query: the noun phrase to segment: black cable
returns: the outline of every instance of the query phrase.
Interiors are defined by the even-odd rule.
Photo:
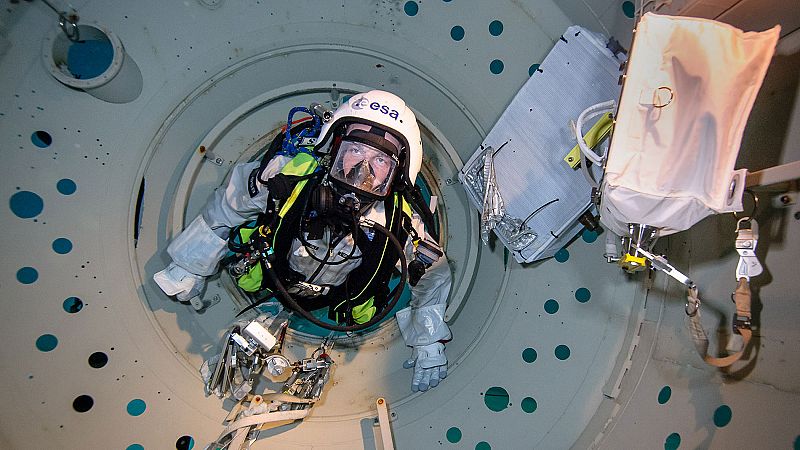
[[[329,239],[328,247],[328,251],[326,255],[312,274],[307,280],[308,283],[312,283],[317,275],[321,272],[322,268],[326,265],[328,258],[331,256],[334,249],[345,236],[346,235],[341,235],[332,240]]]
[[[401,287],[405,285],[408,276],[406,258],[405,260],[404,250],[397,238],[387,229],[381,225],[373,222],[371,226],[378,231],[388,237],[399,253],[401,265],[401,279],[396,289],[392,300],[385,306],[383,310],[366,323],[349,326],[342,326],[329,324],[321,321],[300,306],[286,290],[269,263],[265,264],[267,274],[276,287],[278,292],[285,302],[287,306],[296,312],[302,317],[316,325],[332,331],[349,332],[361,331],[370,327],[384,319],[388,313],[392,310],[399,300],[403,290]]]

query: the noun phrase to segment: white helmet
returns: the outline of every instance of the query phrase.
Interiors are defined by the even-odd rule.
[[[330,151],[338,150],[332,147],[339,144],[336,138],[341,138],[347,129],[347,125],[358,123],[373,126],[390,133],[400,141],[401,146],[398,157],[403,180],[395,178],[395,182],[407,182],[412,187],[420,170],[422,162],[422,145],[419,128],[414,114],[401,98],[389,92],[378,90],[374,90],[354,95],[335,110],[330,121],[322,125],[316,147],[319,151],[331,137],[335,137]]]

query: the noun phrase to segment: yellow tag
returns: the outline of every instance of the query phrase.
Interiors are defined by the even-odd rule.
[[[644,270],[646,267],[646,258],[642,257],[637,257],[630,254],[625,254],[618,262],[619,266],[630,273],[632,273]]]

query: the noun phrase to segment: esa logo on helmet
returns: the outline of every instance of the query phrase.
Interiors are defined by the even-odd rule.
[[[398,119],[399,115],[398,111],[391,109],[386,105],[382,105],[377,102],[372,102],[366,97],[362,96],[351,103],[351,107],[356,110],[360,110],[366,108],[372,109],[388,116],[396,120]]]

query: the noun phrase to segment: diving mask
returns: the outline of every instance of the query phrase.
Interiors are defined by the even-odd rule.
[[[373,197],[384,197],[390,192],[392,183],[398,163],[397,157],[364,142],[353,141],[344,139],[341,143],[330,171],[331,177],[353,189],[357,193],[366,194]]]

